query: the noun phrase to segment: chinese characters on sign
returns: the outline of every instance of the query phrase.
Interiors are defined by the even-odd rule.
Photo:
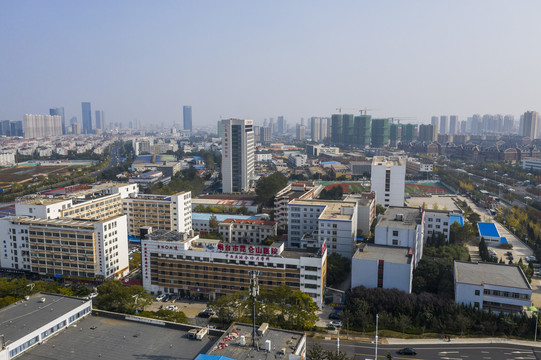
[[[279,248],[273,247],[268,247],[248,245],[226,244],[220,243],[216,245],[216,250],[223,252],[228,252],[245,254],[268,255],[272,255],[274,256],[279,255]]]

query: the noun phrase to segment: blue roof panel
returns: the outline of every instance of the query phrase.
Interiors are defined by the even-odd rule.
[[[500,235],[494,223],[486,223],[478,222],[477,224],[480,236],[483,237],[500,237]]]

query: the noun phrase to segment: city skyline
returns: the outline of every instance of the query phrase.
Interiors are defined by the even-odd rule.
[[[195,125],[213,127],[220,118],[254,119],[258,124],[265,118],[281,116],[291,125],[312,117],[329,117],[339,110],[356,115],[365,107],[373,118],[391,117],[408,118],[405,122],[428,124],[432,115],[457,115],[461,121],[474,114],[513,114],[517,120],[525,111],[541,111],[541,98],[538,88],[540,51],[534,46],[541,33],[535,22],[541,4],[531,1],[515,3],[496,1],[433,3],[428,1],[379,3],[342,2],[337,4],[310,2],[259,4],[241,1],[197,3],[164,1],[158,6],[145,1],[79,3],[25,1],[0,3],[0,40],[8,55],[0,59],[0,75],[4,85],[0,90],[4,105],[0,113],[0,120],[21,120],[26,113],[46,113],[49,108],[64,107],[66,118],[81,117],[80,102],[95,103],[108,114],[107,122],[127,124],[135,120],[145,125],[177,122],[182,115],[182,104],[190,104],[196,110]],[[44,16],[49,20],[46,29],[38,25]],[[100,28],[92,27],[99,13]],[[42,83],[48,86],[26,86],[30,83]],[[88,47],[99,51],[88,56]]]

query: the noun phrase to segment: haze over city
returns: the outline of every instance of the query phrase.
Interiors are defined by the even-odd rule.
[[[340,106],[343,113],[356,113],[365,106],[373,117],[403,117],[414,123],[430,123],[430,115],[455,114],[462,120],[475,113],[512,114],[517,117],[528,110],[540,110],[541,51],[538,46],[541,33],[538,16],[541,4],[535,1],[371,2],[347,1],[338,2],[290,1],[261,2],[115,1],[70,2],[64,1],[2,1],[0,5],[0,41],[3,50],[0,59],[1,102],[0,119],[22,120],[24,113],[47,113],[50,107],[65,107],[66,119],[76,115],[81,120],[81,102],[87,101],[107,114],[107,121],[125,123],[137,119],[144,125],[182,123],[182,105],[192,105],[194,127],[214,126],[220,118],[236,117],[256,120],[283,115],[289,123],[299,122],[301,117],[330,116]]]

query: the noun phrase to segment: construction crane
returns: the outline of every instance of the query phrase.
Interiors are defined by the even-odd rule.
[[[354,108],[347,108],[339,107],[335,109],[338,110],[339,114],[341,114],[342,109],[347,110],[357,110]]]
[[[366,115],[367,115],[367,111],[374,111],[377,109],[369,109],[365,107],[364,110],[362,107],[359,111],[361,115]],[[363,113],[364,111],[364,114]]]
[[[389,118],[392,124],[396,120],[399,125],[401,120],[411,122],[413,119],[413,121],[417,121],[417,118],[415,117],[389,117]]]

